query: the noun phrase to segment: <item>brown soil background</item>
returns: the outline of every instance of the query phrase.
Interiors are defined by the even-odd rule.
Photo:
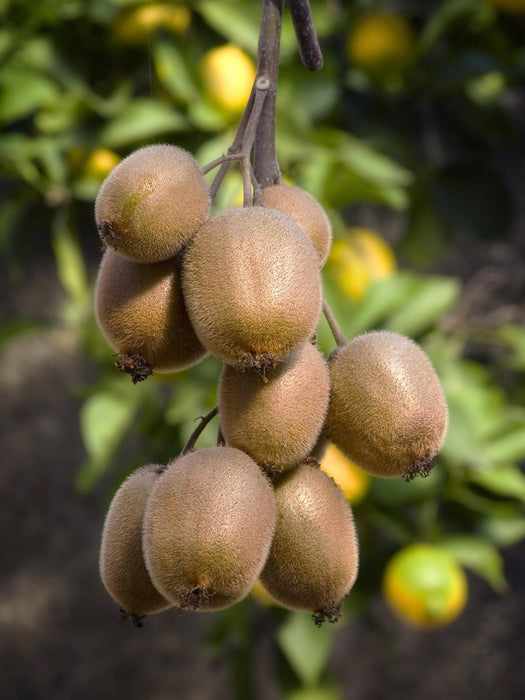
[[[141,631],[118,620],[118,612],[99,581],[97,565],[99,541],[107,495],[102,488],[83,497],[74,491],[74,477],[85,454],[78,428],[79,386],[90,379],[92,370],[78,353],[73,337],[55,323],[63,299],[50,254],[28,262],[25,278],[16,284],[1,284],[0,307],[4,321],[21,316],[51,320],[50,330],[21,338],[0,351],[1,468],[0,473],[1,572],[0,577],[0,699],[5,700],[165,700],[220,700],[234,697],[228,667],[228,654],[212,659],[204,643],[215,616],[168,613],[151,617]],[[506,573],[510,586],[506,594],[497,595],[480,579],[471,576],[468,609],[455,623],[443,630],[425,634],[407,629],[388,614],[381,599],[376,601],[375,612],[384,618],[387,634],[379,634],[369,618],[350,623],[339,630],[330,668],[348,700],[457,700],[525,697],[525,543],[505,552]],[[273,700],[281,697],[268,651],[270,631],[262,633],[255,672],[256,688],[252,697],[258,700]]]

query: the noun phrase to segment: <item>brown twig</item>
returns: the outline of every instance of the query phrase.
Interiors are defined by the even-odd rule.
[[[218,413],[218,408],[216,405],[209,413],[204,416],[200,416],[200,423],[190,436],[183,448],[181,452],[181,456],[193,450],[196,442],[198,438],[209,423]]]

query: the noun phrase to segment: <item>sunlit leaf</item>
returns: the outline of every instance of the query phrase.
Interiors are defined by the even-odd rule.
[[[507,586],[504,575],[502,557],[495,547],[487,540],[479,537],[464,535],[458,535],[439,541],[439,545],[448,551],[461,565],[470,569],[489,582],[496,591],[503,591]]]
[[[83,440],[88,456],[77,475],[76,485],[79,490],[84,491],[89,490],[105,471],[117,448],[123,436],[129,427],[137,409],[138,393],[135,393],[135,400],[131,392],[124,392],[118,388],[109,387],[93,393],[83,405],[80,412],[80,427]]]
[[[407,304],[390,316],[385,323],[386,327],[399,333],[410,336],[417,335],[426,330],[454,305],[459,297],[460,285],[458,279],[442,277],[429,277],[421,278],[419,287]]]
[[[507,497],[514,498],[525,501],[525,476],[521,470],[515,465],[509,464],[507,465],[500,465],[486,469],[476,470],[469,473],[470,480],[497,495]]]
[[[169,105],[154,99],[136,98],[116,117],[101,131],[101,143],[108,148],[119,148],[163,134],[184,129],[187,127],[186,119]]]
[[[314,623],[311,616],[300,612],[290,612],[285,621],[279,629],[277,637],[279,645],[287,660],[304,685],[313,685],[317,683],[324,669],[333,644],[334,628],[327,624],[317,627]]]

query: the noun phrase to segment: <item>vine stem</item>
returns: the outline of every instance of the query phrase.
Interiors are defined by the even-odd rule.
[[[253,159],[255,179],[263,189],[281,181],[281,176],[276,153],[275,140],[275,114],[280,48],[284,0],[263,0],[263,5],[258,47],[258,54],[257,75],[268,79],[268,92],[256,130]]]
[[[188,439],[181,452],[181,456],[189,452],[193,449],[198,438],[209,423],[218,413],[218,406],[215,406],[209,413],[204,416],[200,417],[200,422],[196,429],[193,432]]]
[[[347,343],[347,340],[340,327],[333,312],[330,307],[326,299],[327,298],[323,298],[323,312],[327,321],[335,341],[337,342],[337,347],[341,347]]]

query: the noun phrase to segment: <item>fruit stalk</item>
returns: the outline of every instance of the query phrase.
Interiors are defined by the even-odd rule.
[[[218,414],[218,408],[216,405],[209,413],[204,416],[200,416],[200,422],[196,429],[192,433],[180,453],[181,456],[193,450],[196,442],[198,438],[201,434],[210,421]]]
[[[254,148],[254,175],[260,186],[264,189],[281,181],[281,176],[276,153],[275,142],[275,110],[278,74],[283,8],[284,0],[264,0],[262,14],[258,47],[257,77],[264,77],[269,80],[268,91],[257,127]]]
[[[327,321],[335,341],[336,341],[338,347],[341,347],[345,345],[347,341],[340,327],[334,314],[325,298],[323,298],[323,312]]]

